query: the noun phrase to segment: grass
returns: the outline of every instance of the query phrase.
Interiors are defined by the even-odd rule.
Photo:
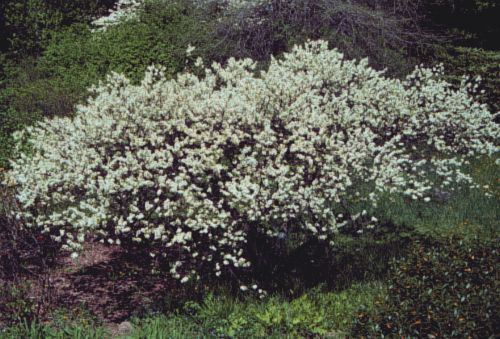
[[[320,288],[316,288],[293,300],[287,300],[279,296],[274,296],[261,300],[255,297],[239,298],[225,294],[219,296],[209,295],[200,303],[187,302],[181,311],[167,315],[159,314],[141,319],[137,318],[132,320],[133,332],[120,338],[134,339],[151,338],[156,339],[171,338],[237,337],[242,338],[268,337],[272,338],[295,337],[311,335],[339,335],[348,331],[359,308],[370,309],[385,292],[385,286],[379,282],[356,284],[341,292],[325,292]],[[96,326],[83,315],[80,319],[59,323],[55,321],[52,325],[32,324],[24,324],[11,328],[0,334],[0,338],[12,339],[23,338],[33,339],[38,338],[110,338],[111,332],[103,326]],[[58,319],[63,319],[64,315],[59,314]]]
[[[383,199],[377,212],[384,219],[389,220],[398,225],[406,225],[415,229],[418,233],[426,235],[447,237],[456,234],[471,238],[478,238],[489,239],[498,235],[499,217],[500,179],[499,166],[495,164],[496,158],[485,157],[472,163],[467,170],[482,189],[457,188],[448,201],[438,201],[434,198],[431,202],[415,201],[409,202],[400,197],[395,197]],[[486,192],[492,195],[490,197],[486,196]]]
[[[76,326],[61,328],[55,328],[41,324],[34,323],[30,324],[25,323],[18,326],[9,328],[3,332],[0,331],[0,338],[4,339],[17,339],[21,338],[32,339],[43,339],[47,338],[54,339],[100,339],[109,338],[109,333],[106,329],[101,327],[93,328],[80,325]]]
[[[57,339],[86,339],[109,338],[109,331],[100,325],[97,319],[91,316],[84,308],[79,310],[70,312],[64,309],[59,309],[52,313],[50,324],[36,323],[38,322],[29,323],[25,321],[18,325],[7,328],[3,330],[0,327],[0,339],[15,339],[19,338],[40,339],[50,338]]]

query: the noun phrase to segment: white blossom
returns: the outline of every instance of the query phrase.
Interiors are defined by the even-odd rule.
[[[69,250],[77,252],[88,234],[123,246],[130,241],[148,244],[150,252],[171,263],[171,275],[184,281],[201,267],[220,277],[222,271],[236,272],[251,265],[244,251],[249,232],[257,231],[272,237],[297,232],[331,242],[340,228],[350,223],[378,221],[361,202],[375,206],[381,193],[402,194],[422,200],[433,187],[454,182],[473,185],[472,178],[460,170],[466,158],[498,152],[499,126],[492,121],[496,116],[471,98],[465,85],[456,90],[440,78],[442,70],[418,68],[403,81],[388,78],[368,66],[366,61],[350,61],[321,41],[296,47],[279,60],[272,59],[268,71],[256,75],[253,60],[229,60],[225,67],[214,63],[201,78],[187,72],[167,81],[161,67],[150,67],[140,85],[133,85],[123,75],[111,74],[106,82],[94,87],[87,103],[79,107],[74,118],[53,118],[15,135],[18,140],[27,136],[32,148],[30,156],[22,155],[14,161],[4,181],[17,189],[17,197],[23,209],[20,215],[29,227],[36,227],[61,240]],[[431,181],[427,173],[436,174],[438,181]]]
[[[134,19],[137,17],[137,12],[144,4],[144,0],[118,0],[115,5],[113,9],[110,9],[109,14],[105,16],[96,19],[91,23],[99,30],[104,30],[109,27],[117,24],[124,21]]]

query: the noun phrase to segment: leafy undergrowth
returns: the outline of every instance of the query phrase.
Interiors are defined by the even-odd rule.
[[[384,285],[375,281],[371,283],[356,284],[341,292],[328,292],[322,291],[318,288],[290,301],[278,296],[267,298],[263,301],[251,298],[240,300],[227,296],[215,297],[210,295],[201,303],[188,303],[185,307],[186,314],[181,313],[174,316],[158,316],[137,322],[137,330],[132,334],[132,338],[139,338],[150,337],[147,333],[163,333],[168,337],[197,337],[201,336],[234,337],[248,338],[253,337],[282,337],[286,335],[290,336],[331,335],[344,333],[348,329],[354,318],[356,310],[363,306],[371,309],[375,298],[384,292]]]
[[[392,262],[392,273],[388,282],[388,292],[385,300],[374,309],[360,312],[352,333],[355,337],[380,337],[385,336],[443,338],[489,338],[500,330],[498,311],[500,304],[498,262],[499,264],[498,239],[494,239],[490,242],[464,241],[454,237],[445,242],[417,241],[411,246],[406,257]]]
[[[142,319],[136,318],[132,320],[132,333],[121,335],[103,326],[96,326],[94,320],[88,315],[81,313],[77,319],[59,313],[51,325],[23,325],[11,328],[2,334],[6,338],[107,338],[111,335],[126,338],[182,338],[205,337],[238,337],[242,338],[259,337],[280,337],[287,336],[298,337],[314,335],[329,335],[334,336],[346,334],[356,315],[356,311],[361,307],[371,309],[375,299],[381,297],[385,290],[384,284],[377,282],[356,284],[350,288],[341,292],[327,292],[315,289],[293,300],[288,300],[282,297],[275,296],[261,300],[254,298],[239,299],[228,295],[217,296],[209,295],[200,303],[187,302],[182,310],[166,315],[153,315]]]

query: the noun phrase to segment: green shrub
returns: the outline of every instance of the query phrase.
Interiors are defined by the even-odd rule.
[[[417,241],[411,248],[407,257],[393,262],[393,273],[389,282],[388,293],[384,304],[371,313],[361,312],[354,327],[353,336],[389,336],[394,335],[416,337],[476,337],[487,338],[499,332],[500,319],[498,315],[499,303],[499,277],[498,268],[499,256],[498,245],[494,243],[466,243],[455,238],[443,243],[431,243],[427,241]]]
[[[84,88],[96,82],[112,71],[126,74],[131,79],[137,82],[150,64],[160,64],[166,67],[167,74],[174,75],[186,66],[186,49],[189,44],[196,46],[207,45],[210,40],[208,36],[210,30],[206,23],[200,22],[196,9],[183,2],[172,2],[167,5],[161,2],[150,2],[140,14],[138,22],[127,22],[111,27],[104,31],[93,32],[85,26],[75,26],[56,34],[39,62],[39,67],[47,76],[60,78],[68,83],[77,82]]]

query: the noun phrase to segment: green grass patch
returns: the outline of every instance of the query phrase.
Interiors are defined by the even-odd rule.
[[[450,195],[445,200],[433,195],[431,202],[417,201],[409,201],[401,197],[387,197],[381,201],[377,213],[384,219],[389,220],[398,225],[405,225],[413,228],[421,235],[445,238],[454,235],[460,235],[466,238],[490,239],[498,234],[500,194],[500,177],[499,166],[495,164],[495,158],[485,157],[471,163],[466,170],[482,188],[474,189],[455,186],[453,191],[449,191]]]
[[[357,310],[361,307],[371,308],[377,298],[384,294],[385,288],[383,284],[378,282],[356,284],[343,291],[337,292],[325,292],[317,288],[293,300],[287,300],[278,296],[269,297],[262,300],[255,298],[238,299],[227,295],[217,296],[210,295],[201,303],[187,303],[183,312],[168,316],[162,315],[135,321],[135,330],[129,338],[175,338],[198,337],[239,337],[243,338],[260,337],[271,337],[321,335],[343,333],[349,329],[354,319]]]
[[[127,339],[152,338],[178,338],[231,337],[249,338],[258,337],[281,338],[285,336],[337,335],[346,333],[352,325],[357,312],[360,308],[371,310],[376,300],[382,300],[386,287],[380,281],[361,284],[356,284],[343,291],[337,292],[324,292],[319,287],[291,301],[279,296],[262,299],[254,297],[245,297],[239,298],[225,294],[219,296],[209,295],[201,303],[187,302],[183,309],[175,313],[153,315],[143,319],[132,319],[133,330],[130,334],[120,336]],[[53,322],[47,325],[39,324],[23,324],[0,331],[0,338],[109,338],[111,331],[95,323],[85,315],[78,318],[72,318],[59,312]]]

